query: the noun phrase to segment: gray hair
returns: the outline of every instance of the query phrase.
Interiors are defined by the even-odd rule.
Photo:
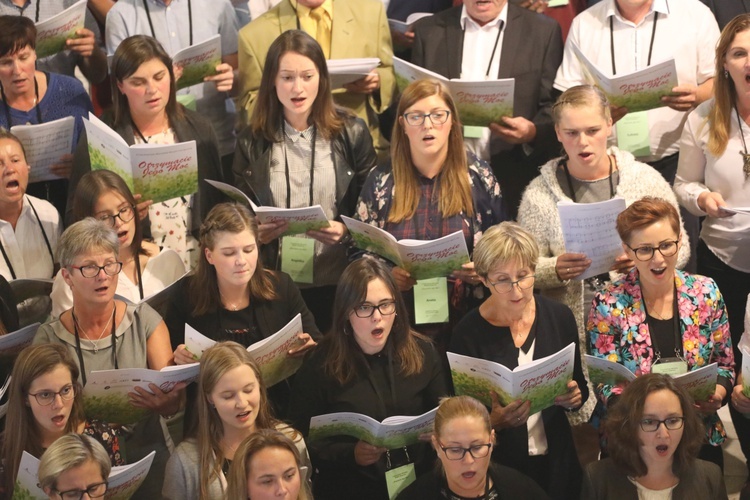
[[[57,257],[62,267],[67,267],[73,264],[74,259],[80,255],[93,250],[100,250],[113,253],[117,259],[119,252],[119,242],[116,231],[105,223],[92,217],[88,217],[69,226],[63,233],[58,243]]]
[[[100,468],[102,479],[106,482],[111,470],[110,457],[102,444],[89,436],[75,433],[69,433],[58,439],[45,451],[41,458],[38,471],[38,478],[40,486],[45,492],[55,488],[60,475],[89,461],[93,461]]]
[[[485,231],[482,237],[475,247],[473,255],[476,273],[480,276],[486,278],[493,268],[499,264],[516,261],[523,267],[528,267],[535,271],[539,256],[538,244],[532,234],[516,223],[510,222],[502,222]]]

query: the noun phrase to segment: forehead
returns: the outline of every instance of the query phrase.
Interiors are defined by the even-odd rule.
[[[35,378],[30,385],[29,388],[31,392],[36,392],[36,388],[54,389],[72,383],[72,379],[70,371],[64,364],[58,364],[51,370]]]
[[[649,393],[644,402],[643,413],[650,415],[664,413],[678,413],[682,410],[679,398],[674,392],[666,389],[662,389],[660,390]]]
[[[2,138],[0,141],[0,152],[2,152],[10,155],[19,154],[23,154],[23,149],[20,144],[16,140],[9,138]]]
[[[159,59],[153,58],[149,60],[140,64],[136,70],[129,76],[124,79],[142,78],[146,78],[168,69],[164,63]]]
[[[295,468],[297,465],[294,455],[290,450],[274,446],[269,446],[254,453],[248,464],[249,472],[251,476],[277,475],[282,473],[290,468]]]
[[[235,391],[241,389],[250,384],[257,383],[257,379],[254,371],[250,366],[243,364],[229,370],[222,375],[217,382],[213,392]]]
[[[229,248],[250,246],[256,244],[256,238],[250,230],[247,228],[242,231],[237,233],[226,231],[220,231],[216,232],[213,238],[213,249]]]
[[[315,70],[318,68],[313,61],[308,57],[293,51],[288,51],[283,54],[279,60],[279,71],[306,71]]]
[[[423,98],[417,101],[406,109],[406,112],[415,111],[430,111],[434,109],[447,109],[447,105],[444,99],[437,94],[433,94],[433,95]]]
[[[600,126],[606,124],[606,120],[600,106],[586,103],[581,105],[566,105],[560,110],[559,117],[558,126],[562,128],[574,128],[596,126]]]

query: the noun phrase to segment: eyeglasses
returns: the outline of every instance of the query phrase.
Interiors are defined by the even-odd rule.
[[[378,305],[362,304],[354,308],[354,312],[357,317],[364,318],[368,318],[372,316],[376,310],[382,315],[390,315],[395,313],[396,309],[396,304],[394,300],[390,302],[385,302]]]
[[[518,285],[519,288],[523,290],[533,287],[535,280],[535,275],[530,275],[519,279],[515,281],[505,280],[500,280],[494,283],[487,279],[488,283],[494,288],[496,292],[501,293],[507,293],[513,290],[514,285]]]
[[[106,482],[97,483],[89,486],[84,490],[76,489],[62,492],[53,490],[58,496],[65,500],[81,500],[86,493],[91,498],[99,498],[104,496],[108,488],[108,483]]]
[[[634,248],[626,244],[635,254],[636,258],[641,261],[648,261],[652,259],[656,250],[660,252],[663,257],[669,257],[677,253],[679,240],[668,240],[660,243],[657,247],[649,246],[642,246]]]
[[[489,443],[480,445],[475,445],[467,448],[459,447],[445,447],[439,442],[441,448],[445,454],[447,459],[454,461],[462,460],[467,452],[475,459],[478,459],[487,457],[493,444]]]
[[[664,420],[650,419],[642,419],[640,422],[641,429],[646,432],[653,432],[657,431],[660,425],[664,424],[665,428],[669,430],[677,430],[682,428],[684,424],[684,417],[671,417]]]
[[[411,126],[421,126],[428,116],[433,125],[445,124],[450,116],[450,110],[437,110],[429,113],[412,112],[404,113],[403,116],[407,124]]]
[[[130,222],[134,218],[135,212],[133,205],[128,205],[119,210],[115,215],[104,214],[98,215],[96,218],[101,221],[108,223],[111,227],[115,227],[115,219],[118,218],[124,223]]]
[[[67,401],[74,399],[76,391],[74,385],[70,384],[63,387],[57,392],[46,390],[38,392],[34,394],[31,393],[27,394],[34,397],[39,405],[43,406],[47,406],[53,403],[58,394],[62,400]]]
[[[100,271],[103,270],[109,276],[114,276],[120,273],[123,263],[121,262],[111,262],[101,266],[94,265],[78,266],[69,266],[73,269],[76,269],[80,271],[82,276],[86,278],[94,278],[98,276]]]

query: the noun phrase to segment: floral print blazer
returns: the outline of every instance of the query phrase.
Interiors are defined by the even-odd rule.
[[[637,376],[650,373],[654,354],[643,302],[638,270],[634,268],[627,276],[610,284],[595,295],[586,326],[592,355],[622,364]],[[733,351],[727,316],[723,298],[715,282],[710,278],[675,270],[675,277],[680,325],[682,330],[683,354],[691,371],[714,362],[718,363],[718,383],[727,388],[727,394],[731,394],[735,376]],[[726,437],[723,426],[716,413],[703,418],[707,425],[707,436],[711,445],[720,445]],[[595,390],[599,398],[605,405],[611,396],[621,394],[623,385],[600,385]]]

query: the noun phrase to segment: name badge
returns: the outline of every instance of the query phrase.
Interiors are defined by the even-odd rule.
[[[688,367],[687,363],[684,359],[676,357],[670,357],[668,358],[660,358],[652,365],[651,370],[652,373],[658,373],[668,375],[674,377],[688,372]]]
[[[636,157],[651,156],[649,129],[648,116],[647,111],[628,113],[624,116],[616,123],[618,147],[631,153]]]
[[[474,139],[482,138],[484,131],[486,127],[476,126],[464,126],[463,129],[464,134],[464,138],[476,138]]]
[[[310,284],[313,283],[313,270],[314,250],[315,240],[310,238],[292,237],[288,236],[281,239],[281,270],[290,275],[294,282]]]
[[[393,500],[409,485],[416,480],[415,467],[413,463],[409,463],[409,464],[386,471],[385,475],[389,500]]]
[[[415,319],[415,324],[443,323],[447,323],[449,319],[448,294],[447,277],[436,278],[423,280],[418,280],[413,289],[414,295]]]

